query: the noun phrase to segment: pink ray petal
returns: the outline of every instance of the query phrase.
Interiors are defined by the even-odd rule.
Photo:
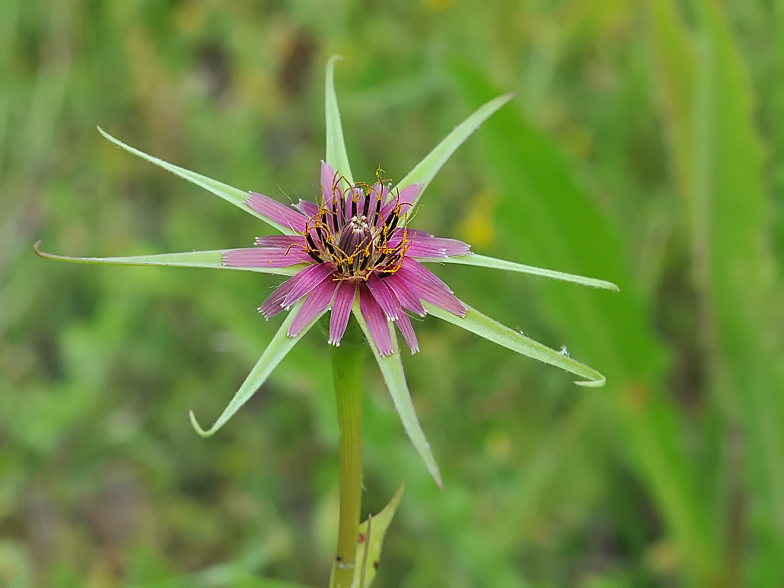
[[[270,235],[268,236],[257,237],[254,244],[258,247],[269,247],[287,249],[292,246],[299,247],[303,251],[306,247],[306,242],[304,237],[300,235]]]
[[[306,216],[310,218],[314,216],[318,213],[319,209],[318,205],[312,202],[305,200],[300,200],[294,207],[301,212]]]
[[[323,202],[329,206],[334,198],[339,198],[341,193],[338,184],[338,175],[331,165],[323,161],[322,160],[321,175],[321,183]]]
[[[359,287],[360,310],[366,322],[371,338],[382,356],[388,356],[394,353],[389,324],[381,307],[378,305],[370,291],[365,287]]]
[[[231,267],[262,268],[260,267],[280,268],[303,263],[312,262],[312,260],[303,249],[293,248],[288,249],[266,248],[246,248],[229,250],[223,253],[223,265]]]
[[[364,193],[366,192],[360,192],[357,199],[357,215],[362,215],[363,213],[364,206],[365,200],[369,197]]]
[[[366,283],[369,290],[390,321],[396,320],[401,310],[400,303],[386,283],[375,275],[371,275]]]
[[[330,320],[330,326],[329,343],[338,347],[345,332],[349,319],[355,296],[356,288],[356,283],[352,281],[339,281],[334,297]]]
[[[470,245],[458,240],[438,237],[420,230],[405,228],[405,237],[410,244],[406,252],[408,256],[416,258],[434,259],[460,255],[471,254]],[[389,240],[389,248],[399,247],[404,235],[404,228],[395,228]]]
[[[422,237],[433,238],[433,235],[424,231],[407,227],[405,231],[409,240],[413,240],[413,238],[418,237]],[[403,236],[404,230],[402,227],[397,227],[391,234],[390,239],[390,243],[394,242],[395,244],[399,244],[400,240]]]
[[[390,200],[386,200],[380,211],[380,214],[385,220],[393,210],[398,207],[398,213],[401,217],[409,211],[412,205],[412,202],[419,190],[421,184],[412,184],[399,192],[399,194],[391,194]]]
[[[289,327],[287,333],[289,337],[295,337],[300,334],[307,324],[317,316],[329,306],[338,283],[331,280],[326,280],[317,285],[308,296]]]
[[[407,237],[411,242],[406,255],[416,258],[445,258],[458,255],[466,255],[470,253],[470,246],[463,242],[453,239],[425,236],[418,234],[412,238],[409,231]]]
[[[304,215],[262,194],[251,192],[249,198],[244,202],[252,209],[263,216],[278,224],[298,232],[304,232],[307,219]]]
[[[389,193],[388,189],[384,186],[377,183],[370,187],[368,192],[367,197],[370,201],[371,208],[380,198],[382,205]]]
[[[288,294],[299,279],[298,277],[303,272],[299,272],[289,279],[284,282],[275,289],[257,310],[267,319],[268,319],[284,310],[282,303],[286,295]]]
[[[403,336],[406,343],[410,350],[412,355],[420,351],[416,335],[410,320],[407,314],[403,312],[401,312],[396,323]]]
[[[290,308],[294,304],[303,296],[309,293],[317,286],[332,275],[332,269],[324,264],[314,264],[305,268],[294,276],[299,278],[296,283],[286,295],[281,305],[286,309]]]
[[[419,297],[415,294],[404,280],[396,274],[385,278],[383,280],[396,296],[403,308],[424,317],[426,312]]]
[[[412,206],[413,203],[420,192],[423,184],[414,183],[407,186],[400,191],[398,198],[398,203],[402,205]]]
[[[391,232],[388,243],[389,248],[394,248],[400,245],[405,234],[407,241],[411,242],[415,236],[422,234],[432,237],[433,236],[410,228],[403,229],[402,227],[398,227]]]
[[[388,202],[389,200],[393,198],[392,193],[387,185],[382,185],[381,192],[381,200],[382,204]]]
[[[279,285],[263,303],[258,310],[268,319],[288,308],[284,303],[287,295],[304,279],[308,279],[312,271],[311,267],[315,267],[319,264],[315,264],[303,269],[286,281]],[[296,298],[301,298],[301,295]]]
[[[423,300],[440,307],[457,316],[464,317],[467,309],[460,300],[456,298],[447,285],[431,272],[411,258],[405,257],[401,267],[395,275],[404,280],[413,292]]]

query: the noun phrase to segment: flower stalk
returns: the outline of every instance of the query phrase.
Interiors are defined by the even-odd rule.
[[[359,328],[355,321],[350,321],[341,346],[332,346],[330,352],[340,434],[340,501],[337,551],[333,576],[335,588],[350,588],[354,580],[362,489],[362,368],[366,344]]]

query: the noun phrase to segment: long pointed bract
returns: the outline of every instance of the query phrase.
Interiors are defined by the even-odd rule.
[[[395,494],[387,505],[376,515],[368,518],[368,520],[360,525],[359,530],[365,537],[365,541],[359,543],[356,556],[355,566],[360,582],[356,584],[357,588],[366,588],[370,586],[377,573],[377,565],[380,559],[384,540],[387,530],[399,505],[405,490],[406,480],[403,480]],[[368,561],[373,563],[368,566]]]
[[[507,348],[529,357],[560,368],[586,379],[574,383],[578,385],[590,387],[602,387],[605,383],[605,377],[591,368],[572,359],[564,352],[558,352],[519,333],[484,315],[475,309],[467,305],[467,312],[464,318],[459,317],[438,307],[425,302],[425,307],[429,313]]]
[[[620,290],[618,286],[608,281],[581,276],[517,263],[476,254],[463,255],[447,257],[439,259],[419,259],[420,263],[427,262],[438,262],[477,266],[510,271],[534,275],[583,285],[598,288],[619,292]]]
[[[38,241],[34,247],[35,253],[44,258],[75,263],[90,264],[184,267],[212,268],[247,271],[280,275],[293,276],[305,266],[301,264],[281,268],[267,267],[239,267],[224,265],[223,260],[223,255],[231,250],[214,250],[119,257],[76,257],[59,255],[41,251],[39,247],[42,241]]]
[[[515,93],[511,93],[498,97],[482,106],[459,125],[444,139],[397,185],[396,189],[401,191],[406,187],[415,183],[421,184],[422,186],[412,204],[415,205],[434,176],[459,146],[490,116],[513,97]]]
[[[296,232],[289,228],[274,222],[250,208],[245,202],[249,197],[249,192],[243,191],[218,181],[169,163],[132,147],[113,137],[98,126],[99,132],[108,140],[127,151],[160,167],[209,191],[259,219],[285,234],[296,234]]]
[[[326,309],[308,323],[296,337],[287,337],[287,331],[294,320],[302,305],[301,300],[292,309],[255,366],[251,371],[224,411],[210,429],[205,431],[198,423],[193,412],[190,412],[191,423],[199,435],[203,437],[209,437],[217,431],[251,398],[279,363],[326,311]]]
[[[354,183],[350,168],[344,140],[340,114],[338,107],[334,84],[334,68],[337,61],[343,58],[336,55],[329,59],[326,70],[326,90],[325,94],[326,126],[326,160],[340,176],[344,177],[350,184]]]
[[[355,300],[353,313],[363,331],[381,371],[403,425],[412,442],[438,486],[443,490],[443,485],[441,475],[429,445],[418,421],[406,382],[393,323],[388,323],[395,352],[388,356],[383,356],[372,339],[369,329],[359,308],[359,303]]]

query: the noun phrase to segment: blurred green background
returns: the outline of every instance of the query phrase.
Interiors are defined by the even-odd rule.
[[[74,266],[35,258],[31,245],[41,237],[47,251],[77,255],[122,255],[248,246],[266,227],[217,198],[110,145],[95,130],[96,125],[144,151],[244,189],[258,190],[283,201],[315,195],[324,148],[323,71],[330,54],[344,55],[335,77],[354,176],[372,181],[377,165],[399,180],[455,125],[488,98],[513,90],[518,95],[475,134],[435,179],[414,222],[417,228],[470,241],[479,253],[615,281],[621,294],[476,268],[448,266],[436,270],[466,302],[556,349],[561,346],[608,377],[606,389],[581,389],[557,369],[537,364],[429,317],[417,325],[422,354],[403,358],[414,402],[444,476],[445,492],[438,491],[404,433],[375,365],[367,359],[364,513],[380,510],[405,476],[409,486],[385,546],[377,587],[713,587],[784,586],[784,290],[781,277],[784,254],[784,0],[465,0],[373,1],[0,0],[0,586],[7,587],[265,587],[264,576],[321,587],[326,584],[337,526],[337,430],[325,338],[315,329],[229,424],[211,440],[197,437],[187,419],[190,408],[206,423],[218,416],[277,328],[254,310],[279,281],[272,276],[190,269]]]

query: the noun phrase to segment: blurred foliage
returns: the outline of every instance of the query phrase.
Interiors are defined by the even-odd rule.
[[[230,184],[284,199],[315,194],[323,150],[323,65],[334,52],[346,57],[336,74],[353,174],[371,180],[378,165],[398,180],[473,108],[502,91],[519,93],[454,156],[428,190],[415,226],[468,240],[477,252],[616,281],[621,295],[474,268],[445,266],[437,271],[466,302],[556,348],[561,346],[608,376],[605,390],[576,389],[568,377],[429,318],[417,326],[423,353],[404,361],[420,419],[444,474],[445,492],[437,490],[405,435],[375,367],[367,361],[365,512],[378,512],[406,476],[408,490],[389,533],[376,586],[524,587],[784,586],[784,300],[781,277],[784,254],[784,2],[780,0],[593,0],[360,2],[165,0],[1,0],[0,5],[0,585],[14,587],[286,587],[261,577],[325,586],[337,522],[337,430],[324,337],[315,331],[289,356],[253,400],[216,437],[203,441],[191,429],[186,412],[217,416],[275,332],[254,310],[278,281],[268,276],[183,269],[71,266],[35,258],[31,244],[44,237],[46,250],[77,255],[121,255],[247,246],[265,227],[216,198],[113,147],[94,130],[97,124],[133,146]]]

